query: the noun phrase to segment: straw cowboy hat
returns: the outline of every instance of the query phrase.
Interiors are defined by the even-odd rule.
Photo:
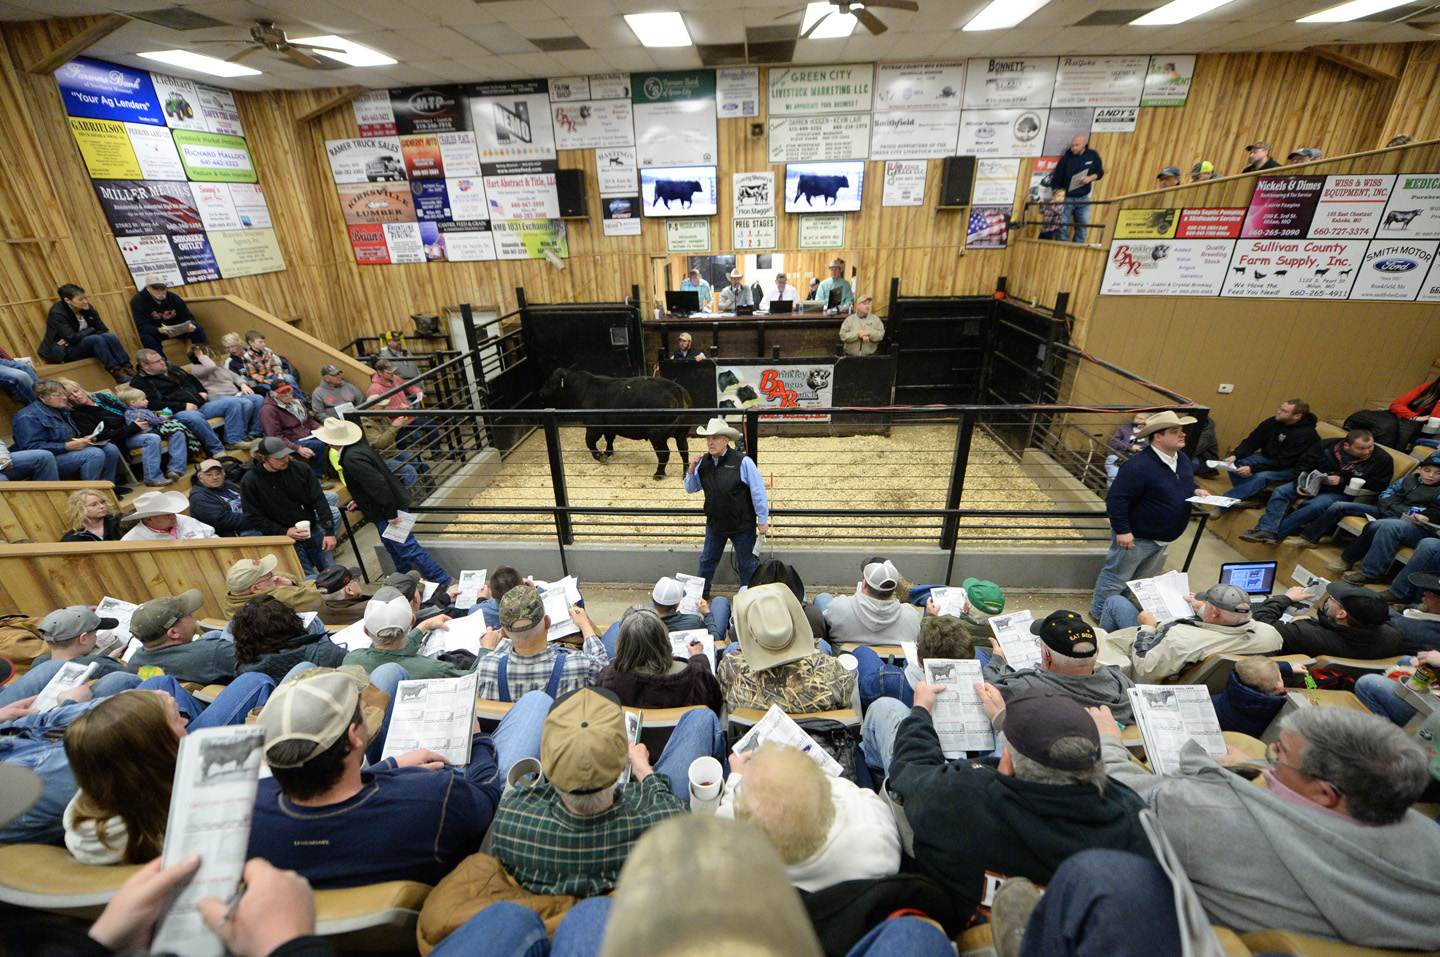
[[[727,278],[734,279],[741,279],[744,275],[743,270],[737,267],[733,268],[727,272]]]
[[[360,441],[363,436],[362,429],[354,423],[342,419],[337,416],[327,419],[320,428],[312,431],[311,436],[330,446],[342,447],[351,445]]]
[[[124,516],[122,520],[126,522],[133,522],[146,518],[169,514],[177,514],[187,511],[190,505],[189,499],[183,493],[175,491],[155,491],[142,494],[135,499],[133,512]]]
[[[738,637],[745,660],[754,671],[762,671],[805,658],[815,652],[816,644],[802,605],[786,584],[777,582],[748,588],[734,600],[734,617]]]
[[[722,417],[714,417],[704,426],[697,429],[697,435],[704,437],[715,435],[723,436],[733,441],[738,441],[742,435],[735,429],[726,423]]]
[[[842,270],[845,268],[845,264],[844,260],[837,257],[831,260],[827,268],[841,268]]]
[[[1137,434],[1137,438],[1142,438],[1163,430],[1178,426],[1187,426],[1196,423],[1197,419],[1190,416],[1180,416],[1171,409],[1160,413],[1152,415],[1147,419],[1146,424]]]

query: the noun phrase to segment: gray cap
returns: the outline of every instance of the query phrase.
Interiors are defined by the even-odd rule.
[[[1310,160],[1317,160],[1322,158],[1323,154],[1319,149],[1311,148],[1301,148],[1292,152],[1287,158],[1292,158],[1296,156],[1303,156]]]
[[[336,375],[341,375],[341,371],[338,366],[331,364],[326,364],[321,367],[320,372],[321,376]]]
[[[1234,585],[1219,583],[1206,590],[1195,595],[1196,599],[1207,603],[1221,610],[1234,613],[1249,614],[1251,610],[1251,604],[1248,593]]]
[[[263,437],[256,451],[260,455],[272,458],[282,458],[290,456],[293,451],[281,437]]]
[[[1160,171],[1157,175],[1157,179],[1172,177],[1179,177],[1181,173],[1180,169],[1175,166],[1167,166]]]
[[[118,624],[118,620],[113,618],[103,618],[95,614],[87,605],[73,605],[53,611],[45,617],[36,630],[45,641],[55,643],[64,642],[73,640],[88,632],[103,628],[115,628]]]

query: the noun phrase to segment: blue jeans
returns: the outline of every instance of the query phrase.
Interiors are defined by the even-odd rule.
[[[103,444],[55,455],[54,459],[60,478],[77,478],[82,481],[93,481],[100,478],[114,483],[120,456],[118,448],[112,443],[107,442]]]
[[[1359,536],[1344,549],[1341,558],[1349,562],[1361,561],[1360,572],[1370,578],[1379,578],[1385,575],[1401,547],[1415,546],[1431,534],[1423,527],[1399,518],[1386,518],[1368,523]]]
[[[1297,477],[1298,472],[1292,468],[1254,472],[1248,477],[1239,477],[1233,473],[1227,473],[1232,486],[1230,496],[1240,499],[1253,499],[1271,484],[1278,482],[1291,482]],[[1264,455],[1257,454],[1237,459],[1234,466],[1254,466],[1264,461]]]
[[[31,366],[18,360],[0,359],[0,389],[22,405],[28,405],[35,400],[33,386],[39,378]]]
[[[867,709],[863,720],[861,750],[876,780],[888,777],[888,768],[893,755],[895,734],[899,724],[911,713],[911,707],[892,697],[879,697]]]
[[[237,396],[220,396],[212,398],[199,408],[200,413],[206,417],[222,416],[224,420],[224,432],[226,440],[233,445],[244,442],[248,437],[258,432],[258,405]]]
[[[208,344],[208,338],[203,329],[196,323],[193,331],[177,335],[168,335],[137,331],[143,347],[164,354],[163,341],[169,339],[184,339],[193,344]]]
[[[1111,632],[1127,628],[1136,627],[1139,623],[1138,619],[1139,611],[1131,601],[1122,594],[1115,594],[1106,600],[1099,621],[1099,626],[1103,631]]]
[[[0,708],[39,693],[66,662],[52,659],[35,666],[0,689]],[[96,680],[92,686],[92,698],[104,698],[128,689],[140,683],[138,676],[122,671],[113,671]]]
[[[498,767],[501,778],[507,782],[510,769],[515,763],[525,758],[539,759],[541,752],[541,741],[544,724],[554,700],[543,691],[535,690],[524,695],[503,718],[491,737],[496,749]]]
[[[739,579],[739,584],[747,586],[758,564],[754,551],[758,528],[753,526],[737,532],[725,533],[716,532],[707,525],[697,574],[705,580],[704,595],[708,600],[713,584],[714,576],[724,552],[726,541],[732,543],[737,558]]]
[[[1179,954],[1181,947],[1174,897],[1168,877],[1155,861],[1124,851],[1091,848],[1072,855],[1057,868],[1027,925],[1020,951],[1021,957],[1147,957],[1158,954]]]
[[[1354,690],[1355,695],[1372,712],[1388,719],[1395,724],[1403,727],[1417,714],[1416,709],[1399,696],[1399,683],[1383,675],[1375,674],[1366,674],[1357,679]],[[1413,659],[1402,659],[1401,663],[1413,663]]]
[[[1414,601],[1418,596],[1418,589],[1410,584],[1409,577],[1412,573],[1423,572],[1434,572],[1440,569],[1440,538],[1426,538],[1415,546],[1414,552],[1401,571],[1396,577],[1390,587],[1391,593],[1408,602]]]
[[[385,460],[387,465],[401,480],[406,487],[412,486],[418,481],[419,475],[415,465],[409,463],[415,458],[410,452],[398,451]]]
[[[414,569],[419,571],[425,579],[436,583],[441,590],[448,588],[452,578],[417,541],[413,533],[409,534],[404,542],[397,542],[382,536],[388,527],[388,522],[379,518],[374,523],[377,532],[382,535],[380,541],[390,555],[398,572],[404,573]]]
[[[58,467],[54,454],[45,450],[21,450],[9,452],[12,463],[11,468],[0,473],[0,481],[58,481],[59,476]]]
[[[664,775],[670,780],[672,791],[688,807],[690,802],[688,772],[690,766],[698,757],[711,756],[725,765],[727,757],[724,732],[715,713],[708,708],[698,708],[685,713],[677,723],[658,760],[651,762],[655,773]]]
[[[162,449],[168,445],[169,459],[168,471],[184,472],[188,459],[187,437],[183,430],[176,430],[166,439],[154,431],[141,432],[127,440],[127,449],[141,448],[143,474],[145,481],[156,481],[163,480],[162,461]]]
[[[87,335],[79,344],[72,343],[65,347],[64,361],[71,362],[84,358],[94,357],[100,359],[107,370],[128,364],[130,359],[117,336],[111,332]]]
[[[248,404],[252,407],[253,413],[246,416],[250,424],[245,437],[251,439],[261,437],[262,433],[258,418],[259,412],[265,401],[264,395],[257,392],[250,394],[244,394],[231,397]]]
[[[1057,239],[1062,242],[1085,243],[1087,231],[1086,227],[1091,219],[1091,209],[1088,198],[1081,200],[1066,200],[1060,208],[1060,219],[1061,225],[1057,232]],[[1071,223],[1074,227],[1072,232]]]
[[[549,940],[545,926],[535,911],[510,901],[498,901],[481,910],[443,940],[431,953],[435,957],[544,957],[596,957],[599,953],[612,901],[611,897],[596,897],[582,901],[565,914],[556,930],[553,943]]]
[[[1342,492],[1323,492],[1306,500],[1287,515],[1286,510],[1301,497],[1296,484],[1292,483],[1281,487],[1272,494],[1264,513],[1255,526],[1257,530],[1270,532],[1282,539],[1296,532],[1321,516],[1330,505],[1347,500]]]
[[[326,533],[318,522],[312,522],[311,536],[308,540],[294,542],[294,547],[304,573],[307,577],[324,571],[335,566],[334,551],[325,551],[322,546]]]
[[[876,699],[883,697],[898,699],[908,707],[913,705],[913,689],[906,678],[904,666],[885,662],[870,646],[860,646],[850,653],[858,660],[857,681],[862,710],[867,710]]]
[[[1162,570],[1165,561],[1167,544],[1135,537],[1132,549],[1123,549],[1112,534],[1112,543],[1107,553],[1105,564],[1095,584],[1090,611],[1092,620],[1099,621],[1103,614],[1105,601],[1123,590],[1127,581],[1154,576]]]
[[[201,410],[172,410],[175,419],[184,424],[188,431],[196,437],[212,457],[218,457],[224,453],[224,447],[219,438],[207,420],[207,415]]]
[[[1371,515],[1378,516],[1382,513],[1378,506],[1345,500],[1332,503],[1320,515],[1305,526],[1301,533],[1309,542],[1318,543],[1326,535],[1331,534],[1345,517],[1359,515]]]
[[[201,703],[185,690],[179,681],[169,675],[147,679],[138,685],[139,689],[164,691],[174,698],[181,714],[189,719],[188,730],[193,731],[198,729],[242,724],[251,710],[263,706],[276,686],[275,680],[261,672],[247,672],[237,676],[209,705]]]

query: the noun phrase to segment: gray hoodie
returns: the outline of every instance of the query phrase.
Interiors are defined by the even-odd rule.
[[[857,591],[856,595],[836,597],[824,610],[824,617],[829,625],[829,640],[870,644],[894,644],[904,641],[915,641],[919,633],[921,616],[918,608],[895,599],[884,600],[876,599]]]
[[[984,679],[996,686],[1006,700],[1032,687],[1046,687],[1060,691],[1086,707],[1109,706],[1117,722],[1128,725],[1135,722],[1127,689],[1134,687],[1134,682],[1114,666],[1097,664],[1091,675],[1070,675],[1029,668],[1016,672],[1000,655],[992,655],[983,672]]]
[[[1436,918],[1440,892],[1440,827],[1413,809],[1394,825],[1369,826],[1283,798],[1224,769],[1193,740],[1183,747],[1179,771],[1167,776],[1154,776],[1135,763],[1117,737],[1103,737],[1101,746],[1108,773],[1143,796],[1156,814],[1212,921],[1241,933],[1265,929],[1280,929],[1372,948],[1433,950],[1440,947],[1440,924]]]

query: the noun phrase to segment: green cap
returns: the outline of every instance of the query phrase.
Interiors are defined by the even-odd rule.
[[[1005,599],[1002,591],[995,583],[974,578],[968,578],[961,584],[965,591],[970,605],[988,614],[994,615],[1003,612],[1005,605]]]
[[[537,590],[531,586],[522,584],[511,589],[499,601],[499,616],[501,625],[506,631],[526,632],[540,623],[544,615],[543,601]]]

